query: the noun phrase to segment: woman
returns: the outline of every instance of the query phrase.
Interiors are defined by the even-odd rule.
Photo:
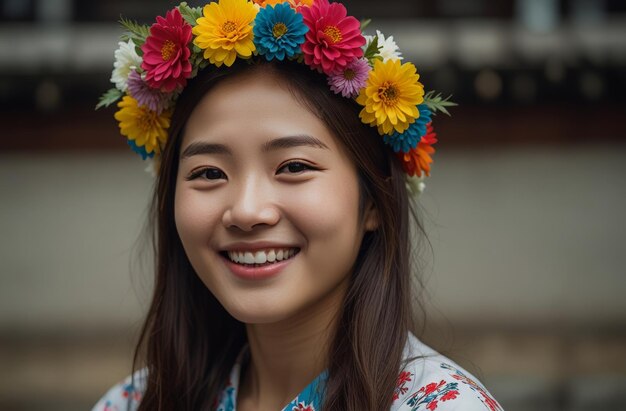
[[[384,57],[382,35],[365,40],[355,19],[346,15],[344,6],[324,0],[276,2],[256,6],[245,0],[221,0],[197,10],[181,5],[157,20],[146,37],[133,27],[143,55],[130,70],[116,117],[135,152],[158,158],[158,175],[152,211],[155,232],[156,274],[154,294],[134,359],[146,365],[109,391],[93,410],[373,410],[501,410],[500,406],[471,375],[415,338],[415,308],[411,299],[410,226],[417,223],[410,201],[406,175],[427,173],[433,137],[423,91],[412,64],[401,65],[396,49],[386,49],[398,58]],[[126,65],[119,52],[113,82]]]

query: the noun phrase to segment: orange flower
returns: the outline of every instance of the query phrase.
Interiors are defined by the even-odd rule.
[[[306,6],[311,6],[315,0],[251,0],[256,4],[262,7],[268,6],[269,5],[273,6],[277,4],[288,3],[294,10],[299,11],[300,8]]]
[[[433,161],[431,155],[435,153],[435,149],[431,146],[438,141],[431,122],[427,126],[427,133],[421,139],[417,146],[409,151],[408,153],[399,152],[395,155],[402,161],[404,171],[410,176],[416,176],[421,177],[423,172],[426,176],[430,176],[430,165]]]
[[[264,7],[268,5],[275,5],[283,2],[285,0],[252,0],[253,2],[254,3]]]

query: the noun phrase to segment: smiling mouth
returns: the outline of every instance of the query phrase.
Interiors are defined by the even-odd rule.
[[[300,248],[281,248],[279,249],[275,249],[259,250],[254,252],[248,251],[221,251],[219,254],[226,259],[233,263],[246,267],[259,267],[271,265],[291,259],[300,252]]]

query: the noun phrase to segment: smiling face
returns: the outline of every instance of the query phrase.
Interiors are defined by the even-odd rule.
[[[245,323],[265,323],[276,322],[325,308],[331,301],[341,301],[365,231],[375,229],[376,217],[370,207],[359,221],[359,189],[356,167],[322,121],[293,96],[277,75],[264,71],[253,71],[223,80],[207,93],[195,108],[187,122],[181,144],[175,196],[175,222],[185,252],[198,276],[232,316]]]

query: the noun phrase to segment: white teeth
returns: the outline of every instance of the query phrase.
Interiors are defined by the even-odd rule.
[[[298,251],[295,247],[290,249],[275,249],[261,250],[254,252],[230,251],[227,253],[229,258],[233,261],[240,264],[262,264],[269,262],[281,261],[290,258]]]
[[[244,257],[244,263],[249,264],[254,264],[255,260],[254,255],[250,252],[245,252]]]
[[[267,260],[267,256],[265,252],[263,251],[257,251],[255,255],[255,260],[253,261],[257,264],[264,264]]]

